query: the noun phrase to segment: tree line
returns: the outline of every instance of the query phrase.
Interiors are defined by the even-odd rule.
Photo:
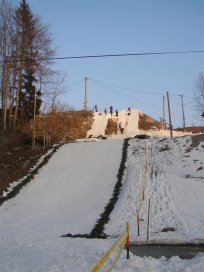
[[[0,0],[0,104],[0,111],[1,127],[5,130],[10,129],[15,130],[20,123],[33,119],[34,113],[39,115],[43,97],[50,101],[53,109],[56,97],[63,91],[63,86],[64,75],[52,69],[53,63],[51,60],[55,55],[55,51],[52,44],[53,42],[47,26],[42,23],[40,18],[32,13],[29,5],[26,0],[22,0],[16,9],[10,0]],[[49,89],[49,91],[44,90]]]

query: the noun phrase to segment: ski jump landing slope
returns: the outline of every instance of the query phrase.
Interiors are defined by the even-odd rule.
[[[98,114],[100,113],[94,113],[94,122],[92,127],[87,133],[87,137],[91,136],[92,135],[93,137],[97,137],[101,135],[103,135],[105,134],[105,130],[107,126],[108,118],[112,117],[111,116],[110,114],[105,115],[104,113]]]
[[[43,167],[31,183],[24,187],[16,197],[4,203],[0,210],[0,228],[1,232],[0,239],[1,248],[7,249],[4,253],[8,256],[13,256],[15,250],[18,251],[20,247],[27,244],[32,247],[37,242],[42,242],[51,237],[59,237],[67,233],[76,234],[80,233],[83,234],[90,233],[110,199],[117,179],[117,175],[121,159],[123,141],[119,139],[117,140],[72,143],[64,145],[53,155],[48,164]]]
[[[127,110],[123,110],[119,112],[118,117],[114,114],[112,116],[109,114],[105,115],[104,113],[94,113],[94,122],[92,127],[87,133],[87,137],[91,136],[93,137],[97,137],[101,135],[105,135],[105,132],[109,118],[115,119],[118,125],[121,124],[121,127],[124,128],[124,136],[129,137],[134,136],[138,133],[138,129],[139,111],[137,110],[133,110],[132,108],[130,116],[129,114],[128,116],[128,112]]]
[[[138,129],[139,111],[137,110],[131,110],[131,114],[129,116],[128,113],[126,110],[119,112],[119,122],[122,121],[122,125],[124,128],[124,132],[125,136],[129,137],[134,136],[138,133]]]

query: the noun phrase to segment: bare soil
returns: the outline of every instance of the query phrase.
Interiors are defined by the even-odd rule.
[[[28,134],[20,132],[12,133],[8,132],[0,131],[0,196],[2,196],[3,191],[8,187],[9,183],[17,180],[25,176],[32,167],[36,164],[39,159],[48,149],[33,149],[31,146],[31,138]]]

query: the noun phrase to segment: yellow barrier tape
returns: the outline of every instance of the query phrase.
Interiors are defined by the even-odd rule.
[[[114,261],[110,267],[106,272],[111,272],[118,260],[119,259],[123,249],[125,248],[123,247],[125,247],[128,236],[127,232],[122,242],[121,241],[121,245],[120,245],[118,253]]]
[[[89,272],[98,272],[105,263],[110,256],[118,245],[124,236],[124,241],[126,236],[127,238],[127,233],[126,231],[121,235],[120,235],[118,239],[116,241],[109,249],[101,258],[91,269]]]

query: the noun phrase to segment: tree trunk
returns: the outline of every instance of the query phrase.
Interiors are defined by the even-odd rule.
[[[10,103],[9,118],[9,125],[10,129],[13,129],[14,115],[13,111],[14,107],[14,98],[15,92],[14,92],[16,85],[16,77],[17,75],[16,66],[13,71],[13,78],[12,85],[11,96]]]
[[[22,77],[21,69],[20,68],[18,75],[18,86],[16,96],[16,103],[14,115],[13,128],[14,131],[16,128],[16,124],[18,116],[19,102],[19,98],[21,89]]]
[[[3,105],[4,105],[3,112],[3,130],[7,130],[7,116],[8,108],[7,110],[8,100],[8,94],[9,78],[8,74],[9,74],[8,72],[9,66],[7,61],[5,64],[5,73],[4,84],[4,88]]]

